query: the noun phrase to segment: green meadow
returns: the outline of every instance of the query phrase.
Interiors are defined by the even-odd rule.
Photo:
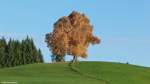
[[[150,68],[138,66],[127,64],[116,63],[108,62],[79,62],[69,66],[68,63],[49,63],[33,64],[18,66],[17,67],[0,69],[0,80],[1,84],[9,82],[11,83],[12,82],[19,84],[150,84]]]

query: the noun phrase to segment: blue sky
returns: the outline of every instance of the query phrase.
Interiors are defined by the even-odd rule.
[[[51,54],[46,46],[46,43],[44,42],[45,34],[53,30],[53,23],[57,21],[61,17],[67,15],[73,11],[73,10],[81,12],[86,14],[89,18],[94,27],[94,31],[93,33],[102,39],[102,43],[100,45],[90,46],[88,50],[88,59],[80,59],[83,60],[87,60],[94,61],[92,60],[101,61],[109,61],[126,63],[127,61],[133,64],[146,66],[150,66],[150,10],[150,0],[0,0],[0,37],[4,36],[8,39],[9,38],[20,39],[20,40],[24,38],[28,35],[33,38],[36,44],[42,51],[46,62],[50,62],[50,56]],[[68,55],[65,59],[69,60],[72,58]]]

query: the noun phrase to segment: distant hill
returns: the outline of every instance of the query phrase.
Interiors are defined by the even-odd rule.
[[[150,68],[142,67],[133,65],[116,63],[104,62],[79,62],[69,67],[68,64],[69,63],[62,63],[44,64],[32,64],[10,68],[0,69],[0,84],[2,84],[5,82],[14,82],[13,84],[16,82],[18,84],[150,84]]]

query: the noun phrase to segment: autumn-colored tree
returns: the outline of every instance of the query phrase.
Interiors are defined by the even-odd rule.
[[[52,52],[53,55],[58,56],[72,55],[73,57],[73,62],[75,62],[76,61],[78,56],[83,57],[81,58],[86,58],[87,56],[87,49],[90,43],[93,44],[98,44],[100,43],[100,39],[92,34],[93,28],[93,27],[90,23],[89,19],[85,15],[75,11],[73,11],[69,16],[65,16],[61,18],[54,24],[54,28],[53,32],[46,34],[46,41],[48,45],[48,46]]]

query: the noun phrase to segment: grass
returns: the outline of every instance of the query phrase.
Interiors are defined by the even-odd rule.
[[[69,63],[63,63],[45,64],[32,64],[10,68],[0,69],[0,84],[2,84],[2,82],[17,82],[17,84],[150,84],[150,68],[143,67],[132,65],[116,63],[104,62],[79,62],[69,67],[68,64]]]

